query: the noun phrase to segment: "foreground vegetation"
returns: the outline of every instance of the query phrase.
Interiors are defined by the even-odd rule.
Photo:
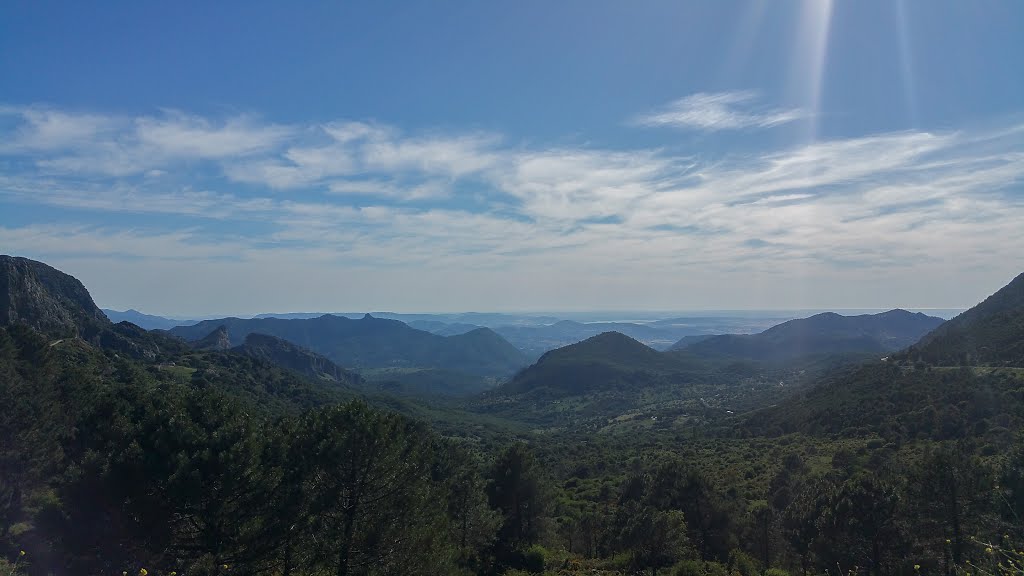
[[[770,569],[801,573],[860,571],[873,574],[957,573],[1011,570],[1024,534],[1024,448],[1018,436],[1023,380],[976,370],[916,370],[891,367],[863,368],[862,395],[884,374],[909,379],[898,386],[904,399],[936,414],[926,427],[921,419],[868,410],[854,385],[843,386],[845,427],[823,426],[815,416],[820,391],[801,399],[807,413],[757,413],[751,418],[651,426],[641,434],[595,434],[589,431],[441,435],[419,421],[353,401],[258,360],[224,353],[193,353],[141,363],[72,338],[57,343],[24,326],[0,330],[0,395],[0,539],[7,572],[47,573],[254,574],[665,574],[751,576]],[[985,381],[996,401],[954,400],[959,390],[976,390]],[[931,398],[914,394],[914,382],[932,384]],[[436,429],[475,429],[463,422]]]
[[[427,402],[389,395],[292,344],[262,337],[258,350],[225,347],[217,335],[211,347],[199,347],[125,323],[110,324],[78,281],[39,262],[0,257],[7,271],[5,316],[0,335],[0,574],[349,575],[572,575],[783,576],[787,574],[946,575],[1021,574],[1024,527],[1024,363],[1024,276],[904,352],[883,359],[828,355],[770,363],[724,357],[708,360],[685,351],[658,353],[620,334],[604,334],[550,353],[493,392],[464,401],[450,398]],[[398,393],[432,387],[444,371],[396,384]]]

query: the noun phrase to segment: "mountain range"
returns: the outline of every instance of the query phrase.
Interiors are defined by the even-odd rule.
[[[387,312],[370,312],[374,318],[398,320],[413,328],[444,336],[460,335],[481,328],[491,328],[534,360],[547,351],[578,342],[607,331],[618,331],[657,349],[665,349],[688,335],[711,335],[733,332],[744,334],[761,331],[793,316],[778,317],[761,313],[750,316],[707,316],[664,318],[635,321],[582,321],[562,319],[549,315],[468,313],[450,314],[407,314]],[[202,321],[193,319],[176,319],[147,314],[134,310],[121,311],[102,309],[113,322],[128,321],[148,330],[155,329],[169,330],[178,326],[190,326]],[[253,316],[254,319],[314,319],[325,315],[325,313],[266,313]],[[328,315],[358,319],[366,314],[339,312]]]
[[[235,355],[274,365],[327,385],[366,389],[368,381],[349,369],[365,370],[376,389],[427,395],[438,388],[469,395],[483,389],[480,378],[489,378],[494,388],[467,404],[475,411],[520,417],[528,412],[588,417],[620,415],[644,406],[671,407],[689,415],[700,409],[726,409],[782,399],[777,408],[760,410],[754,421],[785,428],[800,427],[793,422],[825,422],[835,414],[857,414],[863,422],[874,399],[886,397],[891,386],[907,391],[922,386],[922,393],[943,395],[966,380],[999,372],[957,373],[961,376],[926,376],[928,370],[967,365],[999,369],[1024,365],[1024,274],[981,303],[950,321],[900,310],[871,315],[844,316],[828,313],[786,322],[754,335],[690,335],[668,352],[660,352],[620,332],[606,332],[545,353],[529,367],[525,355],[494,331],[483,327],[447,337],[416,329],[398,321],[365,315],[358,319],[328,315],[306,319],[221,319],[149,332],[129,322],[111,323],[79,281],[45,264],[3,255],[0,259],[0,326],[26,325],[57,340],[72,338],[149,362],[188,357],[189,350]],[[852,359],[885,352],[889,357],[856,364],[836,362],[837,355],[853,354]],[[877,412],[911,409],[898,400],[873,408]],[[816,360],[825,357],[828,374],[816,369]],[[556,323],[560,329],[579,329],[580,323]]]
[[[130,322],[138,326],[147,330],[158,329],[169,329],[177,326],[197,324],[200,320],[174,319],[143,313],[133,309],[129,309],[125,311],[120,311],[109,309],[101,309],[107,318],[116,323],[124,321]]]
[[[688,336],[671,347],[676,350],[685,349],[698,356],[724,356],[761,361],[788,361],[799,358],[832,354],[890,352],[907,347],[944,322],[941,318],[896,309],[884,313],[869,315],[843,316],[832,312],[818,314],[807,318],[790,320],[759,333],[750,335],[730,334],[697,339]]]
[[[307,319],[258,318],[254,319],[227,318],[203,321],[195,325],[174,327],[167,333],[190,342],[200,340],[222,325],[227,331],[231,346],[241,345],[249,334],[258,333],[277,337],[322,355],[337,364],[352,369],[400,367],[405,368],[438,368],[485,377],[497,377],[510,375],[528,363],[525,355],[490,329],[481,328],[462,334],[446,337],[415,329],[397,320],[379,319],[368,314],[359,319],[328,315]]]

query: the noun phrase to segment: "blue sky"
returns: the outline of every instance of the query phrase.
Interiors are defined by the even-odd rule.
[[[736,1],[706,2],[545,2],[269,3],[8,3],[0,7],[0,251],[41,259],[81,278],[102,306],[176,315],[243,314],[275,310],[504,310],[963,307],[982,299],[1024,269],[1024,41],[1024,4],[1014,1]]]

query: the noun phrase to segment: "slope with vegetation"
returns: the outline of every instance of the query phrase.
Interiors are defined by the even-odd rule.
[[[952,319],[927,335],[898,358],[910,361],[922,361],[929,364],[946,366],[967,365],[982,365],[1024,367],[1024,274],[1020,274],[1004,287],[976,306]]]
[[[758,430],[864,433],[889,436],[953,439],[969,435],[990,436],[1001,446],[1024,421],[1024,372],[1019,351],[1024,349],[1024,304],[1024,278],[1023,274],[984,301],[926,335],[917,343],[883,360],[865,364],[849,371],[833,374],[817,387],[778,406],[756,414],[749,423]]]
[[[1018,370],[998,364],[948,367],[899,360],[801,369],[817,385],[783,400],[750,392],[751,379],[778,375],[783,368],[657,352],[620,334],[607,334],[552,353],[482,401],[496,411],[502,397],[517,408],[503,412],[531,427],[550,418],[552,407],[600,403],[595,417],[530,432],[515,426],[479,435],[484,419],[448,411],[432,425],[353,399],[359,391],[324,377],[309,377],[266,361],[267,355],[191,347],[130,325],[95,324],[62,288],[71,277],[5,287],[10,313],[0,324],[0,550],[0,571],[25,574],[152,574],[379,575],[406,574],[751,576],[821,573],[879,575],[960,574],[1019,574],[1024,540],[1024,395]],[[777,403],[734,415],[706,408],[701,418],[635,419],[626,434],[594,433],[593,423],[635,401],[660,407],[693,390]],[[21,321],[41,308],[71,324],[31,324]],[[1001,318],[1016,312],[1011,304],[985,317]],[[124,348],[152,351],[152,356],[124,353]],[[402,406],[400,401],[375,399],[378,405]],[[11,293],[32,284],[35,294]]]

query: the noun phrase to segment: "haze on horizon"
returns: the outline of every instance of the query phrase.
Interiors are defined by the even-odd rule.
[[[918,1],[732,0],[712,3],[521,2],[512,4],[325,5],[314,7],[183,3],[161,5],[40,2],[0,7],[0,252],[41,260],[81,279],[101,307],[180,317],[295,311],[384,310],[398,312],[507,311],[967,308],[1024,271],[1024,77],[1018,70],[1024,5],[1014,2],[935,3]]]

